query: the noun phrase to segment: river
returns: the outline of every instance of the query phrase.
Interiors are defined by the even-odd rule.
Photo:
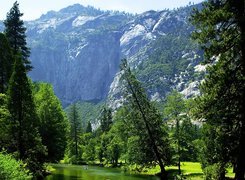
[[[145,179],[150,180],[158,180],[161,179],[155,176],[138,175],[125,173],[120,170],[120,169],[92,166],[88,166],[86,170],[83,166],[69,165],[64,165],[58,164],[56,165],[52,165],[55,170],[55,171],[52,172],[52,174],[46,177],[45,180],[141,180]]]

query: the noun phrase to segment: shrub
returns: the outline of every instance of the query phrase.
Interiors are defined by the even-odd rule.
[[[224,178],[226,171],[224,167],[221,163],[215,163],[215,164],[207,166],[208,167],[204,168],[204,174],[205,180],[220,180],[224,179]]]
[[[32,177],[32,176],[29,172],[29,170],[25,169],[24,164],[20,161],[15,160],[11,155],[0,153],[0,179],[3,180],[22,180],[31,179]]]

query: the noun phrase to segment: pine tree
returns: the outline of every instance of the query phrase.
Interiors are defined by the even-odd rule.
[[[170,163],[170,149],[169,145],[168,136],[159,112],[157,110],[149,100],[145,92],[141,86],[140,83],[132,73],[128,65],[126,59],[122,60],[121,69],[123,73],[121,80],[126,86],[125,92],[124,96],[128,103],[127,105],[129,113],[127,120],[127,125],[131,127],[132,138],[130,140],[129,144],[133,145],[128,147],[135,153],[132,154],[134,157],[130,159],[138,164],[147,165],[154,165],[155,162],[160,166],[162,179],[163,178],[167,179],[165,167],[166,164]]]
[[[86,129],[86,133],[92,133],[92,126],[90,121],[89,121]]]
[[[81,154],[79,150],[81,141],[80,138],[82,134],[81,118],[79,116],[78,111],[76,105],[77,104],[73,104],[70,108],[68,113],[68,117],[70,124],[70,130],[69,143],[68,147],[69,149],[70,155],[69,155],[70,157],[75,156],[75,163],[77,164],[78,162],[81,158]]]
[[[164,114],[165,118],[170,119],[168,120],[173,120],[175,124],[175,130],[173,136],[175,143],[177,147],[176,150],[177,154],[178,164],[177,162],[179,174],[181,174],[180,161],[181,163],[181,148],[182,150],[181,143],[181,139],[182,137],[180,135],[180,121],[181,119],[180,114],[184,112],[185,106],[184,101],[182,95],[175,90],[169,94],[166,99],[166,103],[164,107]]]
[[[23,16],[23,12],[22,14],[19,9],[19,5],[17,1],[13,4],[13,6],[7,14],[6,20],[4,21],[5,29],[4,31],[12,49],[13,49],[13,54],[16,55],[20,52],[23,61],[25,65],[26,71],[30,71],[32,68],[31,63],[28,59],[30,55],[30,50],[27,46],[26,37],[25,31],[26,33],[26,27],[25,29],[23,20],[19,19]]]
[[[6,37],[3,33],[0,33],[0,93],[5,93],[7,89],[7,87],[10,77],[11,76],[14,62],[14,58],[12,54],[12,50],[11,49],[8,41]]]
[[[45,149],[41,142],[41,139],[38,130],[39,121],[36,112],[30,81],[27,77],[26,72],[21,56],[16,57],[12,75],[10,79],[9,85],[7,93],[8,97],[8,108],[10,112],[11,116],[11,122],[10,122],[12,138],[12,143],[10,147],[10,152],[17,152],[18,158],[27,162],[28,166],[32,172],[36,172],[42,168],[43,157],[45,153]]]
[[[37,91],[35,94],[35,100],[37,108],[37,113],[39,117],[40,121],[39,130],[42,140],[43,146],[44,144],[47,148],[47,152],[46,161],[53,162],[59,161],[60,160],[64,157],[64,153],[66,148],[67,141],[68,121],[60,103],[59,99],[55,96],[52,86],[50,84],[42,83],[38,83],[40,84],[36,84]]]
[[[201,88],[201,92],[202,94],[198,101],[198,109],[197,113],[198,117],[205,119],[205,121],[207,132],[213,132],[210,137],[205,140],[207,148],[209,148],[210,141],[217,141],[213,145],[214,150],[207,153],[214,153],[205,160],[210,164],[219,163],[224,167],[229,162],[234,165],[235,179],[244,180],[245,172],[245,119],[244,115],[245,111],[244,106],[245,78],[244,74],[245,58],[245,1],[243,0],[238,1],[230,0],[210,0],[203,4],[203,9],[199,10],[195,10],[191,18],[192,22],[196,26],[197,30],[193,33],[193,37],[201,44],[205,52],[206,58],[206,62],[213,62],[215,56],[218,61],[211,66],[208,71],[209,72]],[[209,133],[205,134],[209,137]],[[224,174],[220,178],[224,178]]]
[[[110,130],[112,123],[112,114],[111,109],[109,109],[105,107],[102,109],[100,120],[102,132],[108,132]]]

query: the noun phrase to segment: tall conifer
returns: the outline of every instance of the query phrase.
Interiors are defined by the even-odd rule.
[[[131,132],[135,138],[131,139],[132,148],[131,151],[139,153],[139,154],[133,153],[132,162],[145,165],[155,165],[156,162],[160,167],[161,171],[161,177],[166,180],[167,176],[167,173],[165,169],[165,165],[169,164],[171,158],[169,142],[167,133],[160,115],[157,110],[147,97],[146,93],[142,87],[140,83],[133,74],[130,69],[128,65],[126,60],[124,59],[121,65],[121,69],[123,73],[121,80],[126,86],[125,91],[125,98],[127,102],[127,105],[129,112],[127,125],[131,126]]]
[[[11,49],[8,41],[6,37],[3,33],[0,33],[0,93],[5,93],[7,89],[7,87],[10,77],[11,76],[14,62],[14,58],[12,54],[12,50]]]
[[[240,180],[245,179],[245,113],[244,103],[245,81],[245,1],[241,0],[237,1],[233,0],[210,0],[203,3],[203,8],[200,10],[195,10],[191,19],[197,30],[193,33],[193,37],[201,44],[205,52],[206,58],[206,62],[213,62],[216,58],[218,61],[208,69],[209,72],[204,82],[201,87],[201,91],[202,95],[199,99],[198,108],[198,116],[201,118],[206,120],[205,123],[207,128],[206,135],[211,137],[205,139],[206,144],[207,154],[206,162],[211,165],[217,163],[221,164],[223,169],[220,174],[221,179],[224,179],[225,165],[229,162],[234,165],[235,178]],[[214,143],[209,141],[217,141]],[[212,144],[215,146],[208,146]],[[214,149],[211,151],[208,149]],[[212,152],[213,154],[209,155]]]
[[[14,55],[16,55],[20,52],[23,61],[26,69],[28,71],[30,71],[32,67],[31,64],[31,63],[28,59],[30,55],[30,50],[27,46],[26,37],[25,31],[26,33],[26,29],[24,26],[24,21],[20,19],[23,15],[23,13],[21,13],[19,9],[19,5],[17,1],[13,4],[13,6],[7,14],[6,20],[4,21],[5,29],[4,31],[9,42],[11,47],[13,50]]]
[[[69,152],[70,156],[75,156],[75,162],[73,163],[78,163],[78,162],[81,158],[81,154],[79,149],[80,149],[82,130],[81,121],[80,116],[79,116],[76,104],[73,104],[69,110],[68,114],[68,118],[70,122],[70,133],[68,145]]]
[[[8,97],[8,108],[10,112],[11,116],[11,120],[10,124],[11,128],[12,139],[11,141],[10,152],[17,152],[17,157],[27,162],[29,168],[34,172],[36,172],[42,168],[42,158],[45,152],[45,148],[41,143],[41,139],[38,131],[38,127],[39,123],[38,118],[35,107],[30,81],[26,74],[26,70],[23,64],[21,56],[19,54],[16,58],[12,75],[10,79],[9,85],[7,93]]]

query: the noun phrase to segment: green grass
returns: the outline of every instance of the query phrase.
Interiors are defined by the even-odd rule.
[[[188,179],[199,180],[203,179],[203,173],[201,168],[201,164],[197,162],[182,162],[181,165],[181,171],[184,177],[186,177]],[[173,176],[177,175],[178,171],[177,173],[178,167],[176,166],[170,166],[165,169],[170,172],[170,175],[172,172],[172,176]]]
[[[181,165],[181,171],[184,177],[189,180],[202,180],[204,179],[203,174],[202,167],[201,169],[201,164],[198,162],[182,162]],[[176,166],[169,166],[165,168],[167,169],[169,176],[170,174],[170,179],[178,174],[178,167]],[[160,172],[160,168],[161,167],[157,166],[154,168],[149,169],[145,169],[146,171],[142,173],[144,174],[152,175],[156,174]],[[231,167],[227,169],[227,173],[226,176],[230,178],[234,178],[234,172],[233,174],[232,169]]]

